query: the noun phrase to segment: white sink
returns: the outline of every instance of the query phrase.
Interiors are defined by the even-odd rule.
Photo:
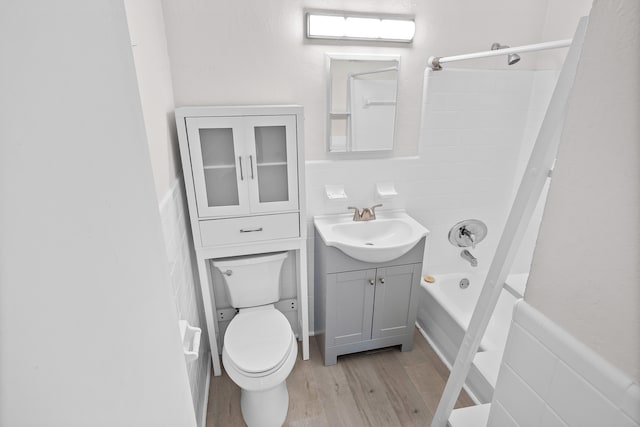
[[[351,214],[319,216],[314,217],[314,223],[317,230],[326,245],[338,248],[346,254],[358,260],[373,263],[390,261],[403,255],[413,248],[422,238],[428,235],[429,231],[404,211],[376,212],[377,219],[369,221],[353,221]]]

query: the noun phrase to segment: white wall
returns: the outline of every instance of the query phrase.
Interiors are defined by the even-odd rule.
[[[467,174],[452,181],[445,165],[457,159],[446,156],[446,147],[440,147],[440,155],[429,159],[419,154],[422,99],[422,86],[427,58],[431,55],[450,55],[488,49],[493,41],[518,45],[545,41],[544,37],[567,38],[572,36],[579,18],[587,12],[591,1],[555,2],[529,0],[515,3],[505,0],[449,2],[430,0],[418,2],[361,0],[349,2],[348,9],[356,11],[415,14],[417,27],[416,37],[412,45],[354,44],[305,40],[303,36],[304,9],[345,9],[344,3],[337,0],[307,0],[301,4],[280,0],[246,3],[163,0],[176,105],[297,103],[305,107],[305,147],[307,163],[307,202],[309,216],[344,210],[347,205],[324,203],[321,187],[328,183],[347,184],[352,203],[362,206],[373,205],[375,182],[394,181],[400,193],[399,200],[385,202],[385,207],[405,207],[434,232],[433,238],[439,240],[425,268],[440,272],[468,268],[445,239],[453,220],[479,215],[490,222],[491,232],[487,242],[498,239],[500,219],[485,214],[487,204],[473,205],[480,197],[448,193],[454,187],[474,180]],[[343,160],[325,153],[326,88],[325,57],[326,52],[391,54],[401,56],[396,147],[393,159],[375,160]],[[504,57],[484,60],[457,63],[456,67],[506,69]],[[538,68],[538,55],[530,54],[509,70]],[[484,263],[489,263],[492,245],[486,244],[479,255]],[[481,168],[487,157],[481,155],[476,165]],[[546,24],[551,9],[553,25]],[[507,207],[503,205],[501,216],[507,215]],[[309,251],[311,269],[314,251]],[[558,63],[545,64],[557,69]],[[445,245],[448,252],[438,250]],[[487,166],[496,164],[493,158]],[[425,170],[426,163],[434,167]],[[497,192],[506,190],[501,185]]]
[[[195,258],[180,164],[174,113],[175,108],[161,2],[155,0],[125,0],[125,4],[143,115],[158,198],[168,266],[171,278],[173,300],[179,318],[188,321],[190,325],[203,328],[199,359],[187,364],[192,400],[197,416],[202,418],[206,412],[207,393],[211,360],[202,298],[194,262]],[[200,426],[205,421],[200,419]]]
[[[395,156],[417,155],[423,74],[427,59],[431,55],[443,56],[485,50],[495,41],[516,45],[540,42],[548,8],[548,1],[530,0],[515,2],[507,0],[489,0],[482,2],[467,0],[453,2],[426,0],[417,2],[364,0],[350,1],[347,5],[341,0],[307,0],[298,3],[285,0],[242,2],[203,2],[195,0],[163,0],[175,95],[177,105],[297,103],[305,106],[305,153],[308,160],[325,159],[326,82],[324,57],[326,52],[396,54],[401,55],[401,70],[399,74],[398,112]],[[414,42],[410,45],[352,44],[305,40],[303,36],[304,8],[333,9],[347,9],[356,11],[415,14],[417,28]],[[551,2],[556,13],[563,16],[562,25],[554,26],[553,37],[567,38],[572,36],[578,20],[591,0],[569,2]],[[506,68],[504,57],[481,61],[460,63],[461,67]],[[512,68],[529,69],[536,67],[536,55],[526,57]]]
[[[140,95],[154,176],[156,191],[160,200],[171,191],[181,172],[178,145],[174,115],[175,105],[165,31],[165,26],[162,8],[158,0],[124,0]]]
[[[70,0],[56,1],[0,2],[0,52],[4,66],[0,67],[0,200],[0,394],[0,426],[195,426],[195,420],[171,291],[133,61],[123,2]]]
[[[640,4],[635,0],[595,0],[570,101],[556,165],[525,298],[532,305],[636,380],[640,380],[640,287],[640,238],[640,125],[640,56]]]

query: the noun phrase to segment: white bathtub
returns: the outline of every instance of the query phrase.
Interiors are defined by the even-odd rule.
[[[434,349],[448,366],[452,366],[467,328],[485,279],[486,272],[469,274],[457,273],[435,276],[435,283],[422,282],[417,321],[423,333]],[[508,332],[514,303],[523,293],[527,274],[509,276],[506,282],[511,285],[503,290],[482,342],[479,352],[476,356],[467,380],[466,389],[478,403],[490,402],[497,377],[498,371]],[[459,287],[462,278],[469,278],[470,285],[465,290]]]

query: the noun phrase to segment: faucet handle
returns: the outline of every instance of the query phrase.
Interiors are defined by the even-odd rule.
[[[382,204],[376,204],[369,208],[371,212],[371,219],[374,220],[376,219],[375,209],[378,207],[382,207],[384,205]]]
[[[487,236],[487,228],[486,224],[479,220],[475,219],[469,219],[458,222],[450,229],[448,237],[451,244],[458,247],[470,247],[474,248]]]
[[[347,207],[347,209],[352,209],[354,210],[353,221],[360,221],[361,219],[361,215],[359,209],[356,207],[355,207],[349,206],[351,207]]]
[[[460,229],[460,236],[466,236],[471,242],[472,248],[475,249],[476,245],[476,235],[472,232],[465,226],[463,225]]]

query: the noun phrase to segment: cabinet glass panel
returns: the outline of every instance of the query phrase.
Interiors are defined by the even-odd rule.
[[[239,205],[239,200],[235,158],[236,160],[236,156],[234,147],[233,132],[231,128],[200,129],[200,144],[203,162],[204,174],[208,206],[235,206]]]
[[[283,124],[278,126],[258,126],[254,127],[255,137],[256,161],[256,166],[258,178],[259,203],[289,201],[287,161],[286,128]]]

